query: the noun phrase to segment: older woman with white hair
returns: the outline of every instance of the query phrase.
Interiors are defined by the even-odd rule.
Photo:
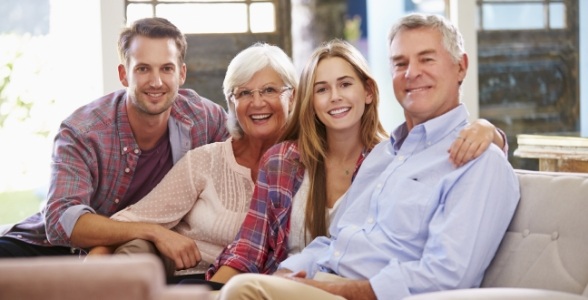
[[[90,251],[96,253],[110,252],[104,250],[117,248],[114,253],[156,253],[162,257],[170,283],[177,281],[180,275],[204,273],[208,267],[228,244],[234,239],[248,210],[258,172],[258,163],[264,152],[277,141],[288,121],[293,103],[294,89],[297,85],[297,75],[290,58],[278,47],[264,43],[256,43],[235,56],[228,67],[223,86],[229,114],[227,126],[231,136],[228,140],[199,147],[188,152],[150,193],[138,202],[112,216],[114,220],[144,224],[151,230],[155,241],[136,239],[122,245],[112,245]]]

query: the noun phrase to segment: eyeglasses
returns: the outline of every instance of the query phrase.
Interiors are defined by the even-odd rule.
[[[272,86],[267,86],[260,89],[247,90],[243,89],[244,90],[237,90],[230,95],[237,101],[248,101],[252,100],[254,96],[253,96],[256,91],[260,97],[268,100],[275,99],[280,96],[284,92],[292,89],[292,87],[286,86],[279,88]]]

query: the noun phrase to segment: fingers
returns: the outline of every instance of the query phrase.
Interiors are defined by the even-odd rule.
[[[476,158],[483,153],[488,146],[488,142],[484,140],[469,139],[462,137],[458,137],[451,146],[450,151],[450,160],[455,167],[460,167],[471,160]]]
[[[191,268],[196,266],[201,260],[201,255],[198,248],[195,243],[195,241],[191,240],[191,244],[186,248],[182,249],[178,254],[176,259],[174,259],[176,266],[176,270],[182,270]]]

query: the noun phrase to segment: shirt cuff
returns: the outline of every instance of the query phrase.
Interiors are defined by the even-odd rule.
[[[82,205],[76,205],[68,208],[59,219],[60,224],[69,238],[71,238],[71,234],[76,223],[80,216],[87,213],[96,213],[95,210],[88,206]]]
[[[411,295],[411,294],[405,282],[405,279],[398,265],[394,266],[389,266],[383,269],[377,274],[371,278],[369,280],[371,287],[378,299],[403,299]]]

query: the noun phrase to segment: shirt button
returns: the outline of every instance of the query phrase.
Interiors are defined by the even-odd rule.
[[[398,158],[401,162],[402,161],[404,160],[404,156],[403,155],[399,155]]]
[[[114,202],[118,204],[120,201],[119,199],[115,199]]]
[[[48,241],[47,240],[43,240],[44,245],[45,244],[48,244]]]
[[[125,152],[129,149],[127,147],[123,147],[123,151]]]
[[[135,154],[139,154],[140,150],[139,152],[139,149],[135,149],[134,152]]]
[[[334,251],[334,256],[338,257],[342,255],[341,254],[340,251],[336,251],[335,253]]]
[[[374,223],[374,219],[371,217],[369,218],[368,218],[367,222],[370,224]]]
[[[377,183],[376,188],[381,189],[382,188],[382,184],[378,184]]]
[[[125,168],[125,173],[129,173],[130,172],[130,168]]]

